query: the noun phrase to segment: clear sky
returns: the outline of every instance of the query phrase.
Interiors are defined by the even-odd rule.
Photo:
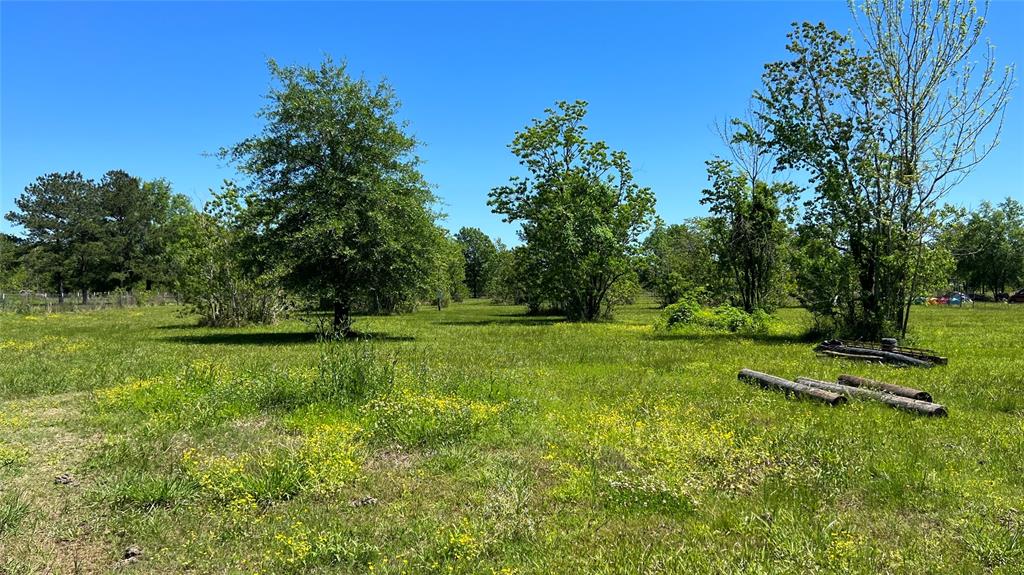
[[[742,111],[765,63],[782,58],[791,21],[822,21],[845,32],[853,25],[844,2],[514,3],[382,3],[156,2],[72,3],[2,1],[0,11],[0,213],[7,213],[25,186],[42,173],[76,170],[97,179],[109,169],[123,169],[146,179],[164,177],[199,206],[232,170],[207,154],[257,132],[261,123],[254,117],[270,84],[265,61],[272,57],[284,64],[317,64],[326,52],[370,79],[387,78],[403,102],[402,115],[422,142],[423,172],[443,201],[447,227],[477,226],[492,235],[514,243],[516,227],[502,223],[486,206],[487,191],[519,171],[507,147],[514,133],[558,100],[589,100],[591,136],[629,153],[638,183],[654,188],[660,215],[670,223],[706,213],[697,201],[706,182],[703,161],[724,150],[711,128],[714,122]],[[971,208],[983,199],[1024,198],[1024,99],[1019,86],[1008,112],[1001,146],[948,200]],[[987,31],[1001,63],[1024,63],[1024,2],[1004,0],[992,3]],[[9,223],[0,219],[0,231],[12,231]]]

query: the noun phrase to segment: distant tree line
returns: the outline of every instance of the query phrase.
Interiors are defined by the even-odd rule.
[[[23,237],[0,236],[0,287],[79,293],[84,302],[94,290],[136,290],[162,286],[175,291],[211,326],[269,322],[295,306],[328,310],[327,329],[338,336],[351,334],[353,313],[400,313],[425,303],[442,307],[467,296],[490,298],[582,321],[598,320],[646,288],[665,306],[683,299],[765,313],[792,301],[810,309],[824,332],[870,338],[905,333],[916,296],[953,287],[998,293],[1024,284],[1024,211],[1017,199],[982,205],[973,213],[943,205],[943,199],[995,146],[1013,81],[1013,67],[1000,71],[988,51],[977,58],[986,17],[973,2],[875,1],[853,6],[859,35],[841,34],[821,24],[796,23],[788,36],[787,59],[768,63],[747,112],[719,127],[723,152],[706,161],[708,183],[700,199],[710,215],[669,225],[656,217],[654,192],[635,181],[628,155],[589,135],[586,101],[560,101],[513,135],[509,148],[523,169],[489,192],[488,205],[508,222],[519,223],[518,245],[510,248],[470,226],[453,235],[441,227],[433,191],[419,170],[418,141],[399,118],[399,101],[391,85],[354,77],[328,57],[317,67],[268,65],[273,85],[259,114],[263,129],[217,154],[238,169],[239,182],[226,182],[199,211],[162,180],[143,181],[122,171],[110,171],[96,183],[77,173],[44,175],[28,186],[6,218],[24,230]],[[806,190],[779,176],[790,169],[809,176]]]
[[[177,240],[180,225],[193,210],[187,198],[173,193],[169,183],[164,180],[143,181],[123,171],[108,171],[97,183],[76,172],[48,174],[35,179],[14,202],[18,209],[7,214],[5,218],[24,229],[24,237],[0,237],[0,282],[5,289],[28,289],[53,292],[62,302],[66,294],[75,293],[86,304],[92,291],[151,289],[156,285],[168,287],[173,283],[173,272],[167,248]]]

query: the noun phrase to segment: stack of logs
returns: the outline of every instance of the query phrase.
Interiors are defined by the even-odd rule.
[[[947,412],[944,406],[933,402],[930,394],[924,391],[850,375],[840,375],[837,383],[833,383],[799,376],[795,381],[748,369],[742,369],[737,376],[741,381],[802,396],[834,406],[846,403],[850,397],[875,400],[897,408],[929,416],[946,416]]]
[[[901,366],[930,367],[934,365],[945,365],[949,362],[946,357],[939,356],[936,352],[930,350],[898,346],[896,340],[891,338],[883,338],[880,344],[864,342],[846,342],[839,340],[827,340],[816,346],[815,351],[824,356],[884,363]]]

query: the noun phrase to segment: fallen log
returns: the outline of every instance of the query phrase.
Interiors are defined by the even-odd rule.
[[[824,355],[844,359],[849,359],[867,361],[877,361],[882,362],[883,360],[882,356],[873,355],[859,354],[845,353],[828,350],[818,352]]]
[[[897,408],[931,416],[948,416],[946,408],[939,404],[903,397],[880,391],[827,382],[803,377],[798,377],[796,382],[805,385],[838,394],[875,400]]]
[[[829,351],[853,355],[870,356],[880,357],[882,362],[893,363],[922,367],[930,367],[934,364],[930,362],[894,352],[885,351],[880,349],[864,348],[854,347],[843,344],[839,345],[824,345],[818,346],[818,351]]]
[[[844,374],[838,377],[838,383],[854,387],[859,387],[883,391],[895,395],[932,403],[932,397],[928,392],[907,387],[883,382],[862,377]]]
[[[806,396],[815,400],[821,401],[833,406],[839,405],[847,402],[847,398],[842,395],[820,389],[816,387],[795,382],[771,375],[743,368],[738,375],[738,379],[747,383],[757,384],[763,387],[779,389],[799,395]]]

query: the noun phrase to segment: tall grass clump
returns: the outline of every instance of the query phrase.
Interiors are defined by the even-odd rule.
[[[383,357],[371,344],[363,343],[354,345],[341,341],[327,340],[320,343],[319,358],[314,386],[319,401],[326,401],[343,404],[350,403],[360,403],[388,393],[394,388],[397,357]]]
[[[0,493],[0,538],[14,532],[29,511],[28,504],[19,493],[13,492]]]

